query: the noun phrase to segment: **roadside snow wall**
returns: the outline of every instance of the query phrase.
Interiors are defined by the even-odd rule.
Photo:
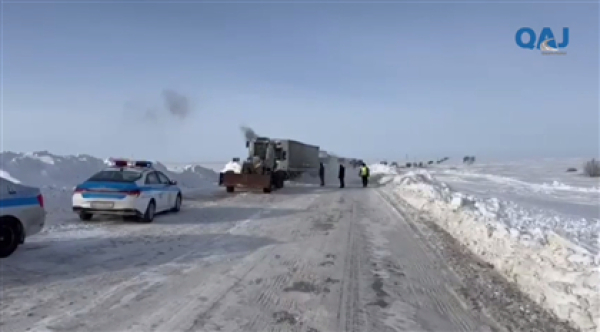
[[[108,165],[106,160],[88,155],[65,156],[52,154],[46,151],[28,153],[0,152],[0,176],[12,180],[18,179],[22,184],[38,187],[43,191],[47,209],[51,214],[57,212],[72,214],[71,205],[71,197],[74,186],[80,183]],[[184,192],[196,192],[202,190],[210,190],[215,187],[218,180],[218,173],[197,165],[189,165],[176,170],[170,170],[164,165],[160,163],[155,163],[155,168],[163,172],[171,179],[176,180]]]
[[[589,251],[563,238],[550,229],[531,228],[523,227],[532,216],[507,202],[502,202],[497,199],[482,200],[451,191],[447,185],[438,181],[427,171],[423,170],[402,175],[394,175],[390,172],[379,180],[388,185],[382,190],[388,190],[396,197],[404,200],[430,218],[481,258],[491,264],[509,280],[515,282],[521,290],[545,308],[553,312],[560,318],[568,321],[583,331],[587,332],[598,331],[600,320],[600,258]]]
[[[77,156],[71,155],[65,156],[52,154],[46,151],[28,153],[0,152],[0,168],[4,173],[16,178],[25,184],[43,188],[47,187],[58,188],[66,187],[70,190],[77,184],[87,179],[92,175],[107,166],[108,160],[82,154]],[[177,181],[179,185],[185,188],[195,188],[215,184],[218,180],[218,173],[199,166],[191,165],[171,172],[165,165],[157,162],[153,167],[163,172],[169,177]]]

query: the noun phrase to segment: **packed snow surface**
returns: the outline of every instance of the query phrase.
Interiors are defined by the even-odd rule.
[[[597,294],[600,290],[598,286],[598,235],[600,231],[599,210],[599,184],[597,179],[587,178],[580,174],[565,172],[568,167],[578,167],[582,161],[562,161],[543,160],[524,163],[485,164],[465,166],[434,166],[427,169],[412,170],[406,169],[399,175],[394,174],[396,170],[375,169],[385,175],[381,180],[399,197],[438,221],[450,233],[492,264],[511,280],[515,280],[523,290],[539,302],[562,318],[571,321],[585,331],[591,331],[598,327],[600,306]]]
[[[348,176],[347,187],[341,190],[334,181],[321,188],[320,184],[289,185],[271,194],[234,193],[201,197],[185,194],[182,211],[159,215],[151,224],[99,218],[84,223],[71,212],[69,222],[29,239],[14,255],[2,260],[2,332],[41,331],[124,331],[137,332],[160,331],[425,331],[488,332],[492,331],[575,332],[520,294],[485,267],[480,267],[471,255],[448,238],[438,241],[425,236],[414,228],[418,215],[395,205],[377,188],[362,188],[357,173]],[[336,167],[332,164],[329,177],[336,178]],[[448,248],[443,253],[436,250],[441,247]]]

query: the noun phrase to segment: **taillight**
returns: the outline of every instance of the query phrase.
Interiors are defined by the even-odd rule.
[[[139,196],[140,194],[140,190],[133,190],[131,191],[127,191],[126,194],[130,196]]]
[[[38,202],[41,208],[42,207],[43,209],[44,205],[44,199],[42,194],[39,194],[37,197]]]

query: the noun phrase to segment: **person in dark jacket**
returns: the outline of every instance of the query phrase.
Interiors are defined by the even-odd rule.
[[[368,185],[368,180],[370,175],[370,171],[368,167],[367,167],[365,163],[362,163],[362,165],[360,169],[359,175],[361,178],[362,179],[363,187],[367,187]]]
[[[340,183],[340,188],[344,188],[345,186],[345,181],[344,183],[345,175],[345,168],[343,164],[341,163],[340,162],[338,176]]]
[[[322,162],[320,163],[319,174],[321,185],[322,186],[326,185],[325,184],[324,180],[325,172],[324,166]]]

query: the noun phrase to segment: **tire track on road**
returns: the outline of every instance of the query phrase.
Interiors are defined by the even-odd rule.
[[[361,259],[360,245],[356,238],[358,230],[356,209],[356,205],[353,201],[352,206],[352,214],[349,222],[347,239],[345,245],[344,277],[342,281],[342,289],[339,300],[338,317],[338,322],[337,327],[339,331],[354,332],[359,332],[364,331],[365,323],[365,319],[363,316],[362,307],[360,299],[360,257]]]
[[[91,319],[90,312],[97,313],[101,307],[110,312],[111,307],[116,310],[126,306],[128,302],[142,297],[152,289],[160,288],[170,276],[190,267],[182,263],[194,257],[197,253],[189,246],[175,249],[180,252],[185,249],[185,253],[177,255],[170,259],[164,260],[164,256],[155,256],[162,259],[160,265],[131,274],[125,271],[121,274],[127,279],[122,279],[99,292],[94,292],[97,296],[91,297],[86,293],[82,298],[86,299],[85,304],[74,310],[67,306],[56,314],[51,314],[36,320],[29,329],[36,331],[52,331],[63,328],[74,330],[86,330],[90,324],[95,323]],[[122,235],[127,234],[130,238],[134,233],[143,238],[157,232],[164,231],[168,234],[197,234],[199,227],[215,230],[221,228],[211,224],[205,226],[202,222],[196,223],[177,224],[173,226],[169,225],[180,216],[174,215],[168,215],[157,220],[156,224],[132,226],[126,223],[115,235]],[[186,204],[186,209],[201,209],[207,206],[211,206],[213,202],[193,202]],[[64,285],[64,287],[76,283],[78,279],[68,279],[64,281],[57,281],[51,287],[57,291]],[[203,247],[214,245],[223,239],[228,234],[215,234],[208,243],[204,243]],[[261,213],[270,206],[268,205],[249,217],[251,219],[259,218]],[[234,224],[224,231],[228,231],[236,227],[239,221],[231,221],[224,224]],[[261,200],[270,203],[276,198],[264,196]],[[28,294],[34,290],[29,286],[24,286]],[[110,250],[114,251],[120,249],[111,245]],[[79,320],[90,323],[83,324],[75,323]],[[108,224],[109,228],[116,229],[116,225]],[[105,260],[102,264],[109,264],[109,260]],[[10,289],[11,293],[19,289]],[[77,249],[83,254],[85,250]],[[233,202],[225,202],[221,204],[229,204]],[[6,330],[11,328],[5,325]],[[114,259],[119,259],[118,254]],[[98,323],[103,323],[103,318]],[[116,237],[117,243],[120,238]],[[135,266],[135,262],[130,265]]]

